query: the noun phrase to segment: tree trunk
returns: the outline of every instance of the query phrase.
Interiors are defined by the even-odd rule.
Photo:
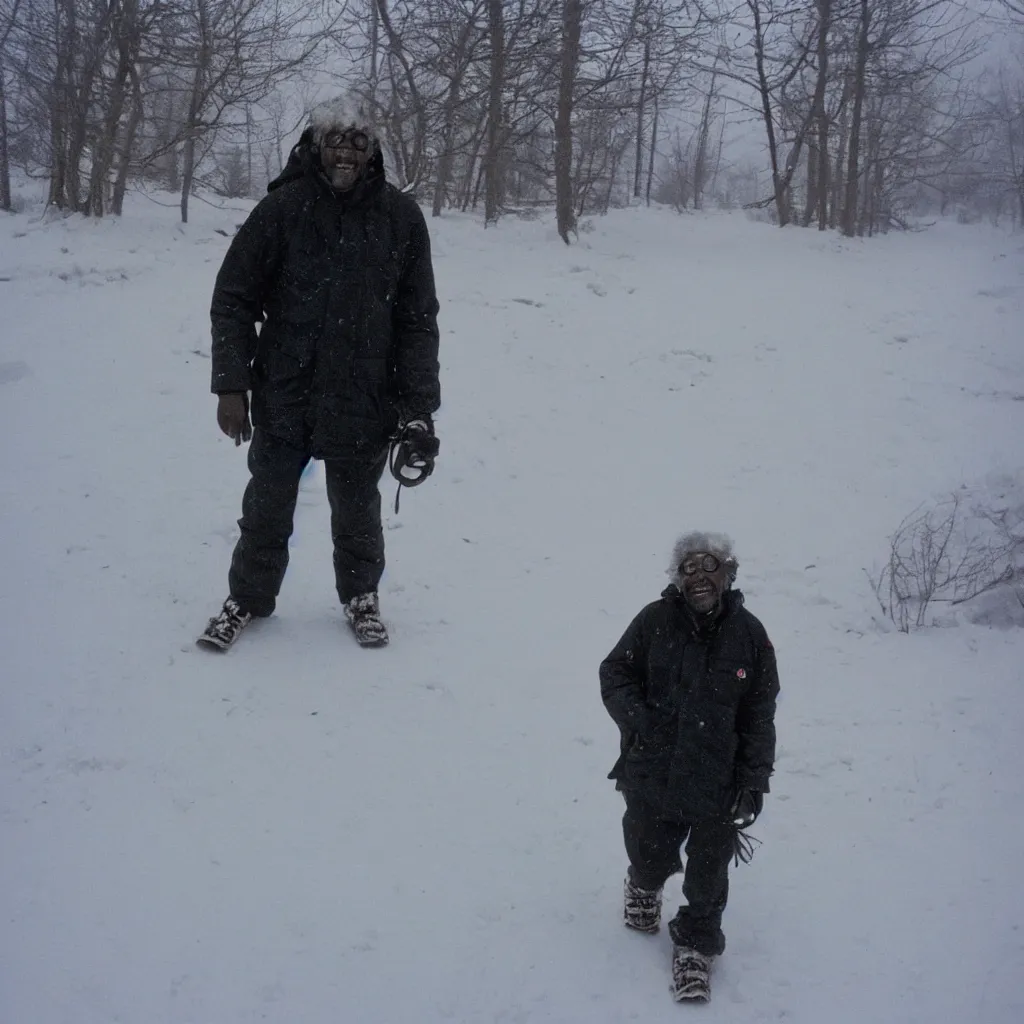
[[[871,236],[871,226],[873,219],[873,190],[871,186],[871,178],[872,166],[870,158],[864,160],[862,170],[863,185],[860,191],[862,198],[862,203],[857,232],[859,236]]]
[[[650,38],[649,33],[645,35],[643,59],[637,115],[637,127],[635,157],[634,188],[634,197],[639,198],[641,194],[641,186],[643,171],[643,153],[644,119],[650,63]]]
[[[466,166],[460,191],[459,207],[462,212],[466,212],[474,201],[473,185],[477,174],[477,165],[487,127],[478,125],[474,134],[472,146]]]
[[[717,180],[719,175],[724,145],[724,133],[727,116],[727,99],[723,106],[722,117],[720,121],[720,127],[719,140],[717,145],[714,170],[711,177],[711,187],[713,194],[717,194]]]
[[[119,145],[117,162],[118,166],[113,192],[111,211],[118,216],[122,215],[128,177],[135,140],[143,117],[142,82],[134,65],[130,72],[132,83],[132,105],[128,121]]]
[[[438,163],[432,207],[432,217],[439,217],[444,207],[446,194],[452,174],[454,163],[454,142],[456,129],[455,120],[461,93],[462,73],[460,69],[452,80],[446,102],[442,135],[442,149]]]
[[[830,202],[829,225],[830,229],[835,229],[839,223],[844,180],[843,174],[846,158],[846,150],[848,135],[848,108],[850,78],[847,74],[844,84],[838,116],[838,148],[830,183]]]
[[[375,102],[377,98],[377,89],[379,78],[379,13],[376,3],[372,2],[369,5],[370,24],[369,41],[370,58],[369,81],[371,96]]]
[[[861,198],[861,208],[857,228],[857,234],[861,236],[873,234],[875,194],[874,189],[874,179],[876,144],[876,128],[870,116],[867,120],[867,137],[866,150],[860,171],[862,184],[859,190]]]
[[[858,207],[859,153],[862,116],[866,89],[866,73],[869,48],[868,38],[871,18],[870,0],[860,0],[860,18],[854,86],[852,119],[850,128],[849,147],[844,207],[842,221],[842,232],[849,237],[854,237],[857,229]]]
[[[818,159],[816,145],[812,142],[808,148],[806,175],[807,180],[806,191],[806,200],[802,222],[802,226],[808,227],[817,208],[818,194],[817,180],[818,170]]]
[[[252,116],[251,105],[247,102],[245,106],[246,112],[246,165],[245,196],[250,199],[253,195],[253,163]]]
[[[5,86],[5,68],[0,62],[0,209],[7,211],[12,210],[12,199],[10,179],[8,135]]]
[[[829,169],[828,146],[828,119],[826,107],[826,88],[828,73],[828,33],[831,26],[831,0],[817,0],[819,16],[819,24],[817,54],[818,60],[818,78],[815,97],[817,124],[817,171],[816,175],[818,227],[820,232],[826,230],[828,223],[828,181]]]
[[[653,98],[654,114],[652,122],[651,139],[647,172],[645,200],[647,206],[650,206],[653,182],[656,150],[658,138],[659,116],[659,101],[657,91]]]
[[[888,233],[890,221],[890,212],[885,193],[885,169],[882,159],[877,159],[875,167],[875,187],[874,216],[876,229],[884,234]]]
[[[13,4],[8,10],[9,20],[0,39],[0,210],[8,211],[12,210],[12,198],[10,178],[8,127],[5,85],[6,74],[3,56],[8,38],[14,27],[20,5],[20,0],[14,0]]]
[[[614,187],[620,165],[625,154],[623,149],[614,149],[611,154],[610,165],[608,171],[608,184],[603,199],[601,212],[606,214],[611,207],[612,198],[614,193]]]
[[[764,37],[759,5],[755,3],[750,5],[755,25],[755,59],[763,117],[767,132],[772,173],[773,191],[780,228],[786,226],[789,222],[790,217],[787,192],[787,183],[784,179],[779,166],[777,141],[775,134],[770,90],[765,66]]]
[[[126,97],[126,85],[135,55],[134,40],[131,36],[131,13],[126,4],[121,29],[123,34],[119,40],[118,55],[118,65],[115,72],[101,135],[96,145],[90,182],[88,205],[88,213],[95,217],[103,217],[113,162],[117,129],[124,109]]]
[[[485,190],[485,225],[495,223],[498,218],[501,201],[501,171],[502,105],[505,71],[505,35],[502,0],[488,0],[488,20],[491,45],[490,78],[488,94],[488,119],[485,164],[486,185]]]
[[[574,179],[576,183],[578,192],[576,202],[575,213],[576,217],[582,217],[590,194],[593,188],[596,176],[594,166],[596,155],[596,147],[590,146],[587,151],[584,169],[582,156]]]
[[[473,185],[477,171],[477,167],[486,134],[486,114],[484,113],[473,127],[468,147],[468,155],[461,173],[461,180],[456,191],[456,202],[462,212],[466,212],[469,208],[472,201]]]
[[[54,74],[49,106],[50,134],[50,177],[47,204],[63,210],[67,207],[67,137],[69,116],[71,79],[71,52],[75,21],[74,2],[54,1]]]
[[[486,171],[486,164],[481,160],[481,165],[477,173],[471,201],[472,208],[475,212],[479,204],[480,193],[485,183]]]
[[[564,0],[562,34],[562,46],[555,132],[554,155],[556,191],[556,213],[558,233],[566,245],[570,244],[570,234],[575,230],[576,220],[573,207],[572,174],[573,141],[572,132],[572,119],[575,84],[579,54],[582,24],[582,0]]]
[[[714,97],[717,73],[717,55],[715,65],[713,70],[709,89],[703,107],[699,131],[697,152],[694,163],[693,184],[693,201],[695,210],[703,209],[703,193],[705,184],[708,146],[710,134],[711,110]]]
[[[195,154],[205,79],[211,59],[211,44],[206,0],[197,0],[198,23],[200,45],[196,60],[188,112],[185,126],[182,162],[181,198],[180,205],[182,223],[188,223],[188,208],[195,168]]]
[[[884,204],[884,171],[881,141],[882,126],[875,121],[869,134],[869,146],[868,159],[865,163],[866,225],[868,237],[871,237],[880,230]]]
[[[188,224],[188,215],[189,201],[194,173],[195,140],[192,134],[193,129],[189,129],[189,133],[185,139],[183,147],[183,162],[181,180],[180,207],[181,223]]]
[[[89,213],[90,195],[82,195],[82,160],[90,132],[90,115],[95,104],[94,86],[103,58],[111,8],[97,21],[92,35],[87,44],[89,48],[85,55],[85,63],[77,88],[69,92],[73,99],[70,108],[74,116],[69,125],[69,135],[67,159],[66,196],[72,211]]]

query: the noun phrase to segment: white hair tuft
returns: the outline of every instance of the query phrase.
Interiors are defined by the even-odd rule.
[[[697,531],[692,531],[679,537],[673,548],[672,559],[667,573],[673,583],[681,585],[680,566],[686,555],[705,552],[712,554],[728,567],[730,583],[735,580],[738,568],[738,562],[734,554],[732,539],[724,533]]]

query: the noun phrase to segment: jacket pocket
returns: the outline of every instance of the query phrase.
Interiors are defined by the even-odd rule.
[[[749,687],[753,671],[752,663],[741,660],[720,661],[712,666],[708,679],[709,696],[716,704],[733,709],[737,708]]]
[[[652,711],[652,716],[649,727],[643,732],[634,733],[625,755],[627,761],[636,764],[661,760],[670,761],[676,742],[677,720],[675,716],[658,715],[656,711]]]
[[[312,369],[303,365],[299,359],[276,347],[272,347],[261,351],[254,365],[254,391],[262,407],[284,409],[304,408],[310,400],[312,385]]]

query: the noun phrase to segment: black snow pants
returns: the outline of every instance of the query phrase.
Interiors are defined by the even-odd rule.
[[[243,496],[240,536],[233,553],[229,575],[230,594],[244,610],[256,616],[269,616],[274,610],[288,563],[288,542],[292,532],[300,479],[311,455],[256,427],[249,447],[248,462],[251,477]],[[371,459],[327,459],[324,463],[333,537],[336,589],[343,604],[363,593],[376,591],[385,565],[379,482],[387,463],[387,448]]]
[[[686,862],[682,892],[687,902],[668,925],[674,944],[694,949],[708,956],[718,956],[725,950],[725,937],[720,927],[728,896],[728,871],[734,848],[735,830],[728,822],[706,821],[691,823],[668,820],[635,792],[623,791],[626,802],[623,829],[626,850],[630,863],[630,879],[635,885],[648,890],[659,890],[668,878],[683,869],[679,850],[685,841]]]

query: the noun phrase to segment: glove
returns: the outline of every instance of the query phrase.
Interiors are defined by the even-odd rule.
[[[730,813],[730,817],[733,825],[740,829],[746,828],[753,824],[763,808],[763,792],[747,789],[739,789]]]
[[[249,407],[248,396],[246,392],[239,393],[226,393],[218,395],[217,419],[218,425],[224,434],[233,439],[237,447],[244,441],[248,442],[252,436],[252,429],[249,417]]]
[[[411,419],[405,424],[402,437],[410,462],[418,463],[422,462],[429,466],[429,471],[433,471],[433,464],[439,452],[439,441],[435,434],[432,418],[428,415],[422,415]]]

